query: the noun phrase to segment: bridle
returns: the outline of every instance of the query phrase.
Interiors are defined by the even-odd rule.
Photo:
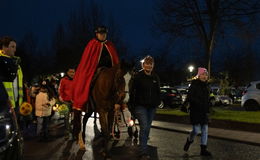
[[[124,77],[125,74],[126,76],[127,72],[124,74],[120,73],[123,71],[121,71],[120,70],[116,72],[114,80],[115,98],[114,96],[115,100],[115,104],[123,104],[124,99],[127,93],[128,94],[129,92],[129,88],[128,90],[124,90],[126,89],[126,83]],[[124,86],[124,89],[122,90],[121,86],[123,82]]]

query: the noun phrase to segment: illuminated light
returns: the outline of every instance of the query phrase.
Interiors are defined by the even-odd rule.
[[[144,63],[144,59],[140,60],[141,63],[143,64]]]
[[[10,125],[7,124],[6,126],[6,130],[10,130]]]
[[[56,111],[58,109],[55,107],[53,107],[53,111]]]
[[[82,112],[83,117],[85,114],[85,112]]]
[[[189,72],[193,72],[194,68],[194,66],[190,65],[188,68]]]
[[[132,120],[129,121],[129,126],[133,126],[134,125],[134,121]]]
[[[65,73],[63,72],[60,73],[61,77],[64,77]]]

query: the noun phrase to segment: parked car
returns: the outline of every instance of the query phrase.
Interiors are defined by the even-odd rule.
[[[182,102],[183,104],[186,100],[188,92],[188,89],[186,88],[179,88],[177,89],[180,94],[182,98]]]
[[[182,103],[182,99],[181,95],[176,88],[168,87],[170,88],[161,88],[161,100],[162,98],[161,104],[157,107],[161,108],[168,107],[177,107],[181,105]]]
[[[229,105],[233,104],[233,101],[229,96],[225,95],[217,95],[215,96],[216,100],[216,104],[219,105]]]
[[[0,159],[7,160],[22,160],[23,158],[23,139],[19,130],[15,113],[13,109],[8,102],[2,99],[0,101]],[[1,96],[4,89],[0,87]]]
[[[220,95],[219,92],[220,88],[215,86],[213,87],[211,87],[210,94],[210,103],[212,106],[221,105],[229,105],[233,104],[233,102],[232,98],[231,98],[227,95]]]
[[[242,97],[241,106],[245,108],[245,110],[249,111],[253,111],[260,110],[260,81],[252,81],[254,82],[250,82],[250,84],[249,84],[244,92],[244,95]]]

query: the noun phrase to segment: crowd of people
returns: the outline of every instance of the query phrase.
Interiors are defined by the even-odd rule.
[[[110,68],[119,63],[119,58],[113,43],[107,40],[108,29],[104,26],[100,26],[95,29],[95,37],[87,44],[77,69],[71,67],[67,67],[66,76],[58,81],[53,78],[48,79],[46,78],[34,83],[30,86],[23,82],[23,77],[19,57],[15,57],[16,45],[16,41],[10,37],[3,37],[1,40],[1,47],[0,58],[4,59],[9,65],[0,63],[0,65],[5,65],[5,68],[1,66],[2,75],[8,75],[9,79],[1,78],[1,87],[7,91],[1,97],[7,96],[12,107],[15,109],[21,129],[25,126],[23,122],[37,121],[37,127],[36,134],[43,140],[48,139],[48,126],[50,118],[53,114],[53,107],[56,103],[65,104],[68,110],[64,115],[64,122],[66,130],[65,137],[69,138],[71,134],[71,138],[77,141],[81,126],[81,115],[82,109],[91,100],[90,92],[92,85],[95,81],[95,77],[98,75],[100,70],[104,67]],[[151,125],[157,107],[160,103],[160,80],[158,76],[154,71],[154,59],[150,56],[145,56],[141,64],[142,69],[132,78],[133,82],[130,92],[130,102],[133,107],[133,113],[139,122],[140,130],[139,138],[140,150],[140,159],[150,159],[147,147]],[[184,146],[184,150],[187,152],[199,130],[202,130],[201,147],[201,155],[206,156],[212,155],[207,149],[208,125],[209,99],[209,90],[207,84],[207,70],[204,68],[198,68],[198,78],[192,82],[187,99],[190,103],[190,116],[193,129]],[[23,101],[30,103],[32,107],[32,113],[28,116],[21,116],[19,109]],[[70,117],[74,117],[72,130]]]

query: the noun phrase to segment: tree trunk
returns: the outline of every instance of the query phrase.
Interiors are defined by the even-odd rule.
[[[211,29],[212,29],[209,36],[209,40],[207,44],[209,46],[206,46],[207,50],[206,52],[207,56],[205,57],[207,57],[206,61],[207,59],[208,75],[209,80],[211,76],[211,66],[212,54],[214,46],[215,39],[216,35],[217,26],[217,22],[215,20],[214,24]]]

